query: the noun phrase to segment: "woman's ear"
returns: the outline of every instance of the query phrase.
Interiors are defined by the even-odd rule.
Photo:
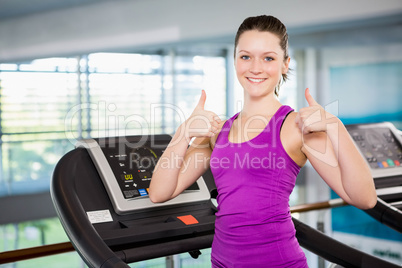
[[[290,61],[290,57],[286,57],[288,58],[284,60],[284,62],[282,70],[282,74],[286,74],[288,72],[289,68]]]

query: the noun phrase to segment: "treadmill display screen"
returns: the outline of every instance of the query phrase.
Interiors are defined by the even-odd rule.
[[[101,148],[112,170],[125,199],[148,197],[148,190],[155,166],[159,160],[164,150],[164,146],[152,145],[148,142],[139,146],[132,146],[132,144],[128,143],[124,146],[101,146]],[[199,190],[198,185],[194,184],[186,190]]]

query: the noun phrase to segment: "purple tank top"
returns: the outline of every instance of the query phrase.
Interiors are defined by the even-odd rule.
[[[233,143],[227,138],[233,122],[237,118],[238,114],[226,121],[218,137],[210,159],[210,166],[214,177],[218,192],[217,200],[218,204],[218,210],[216,214],[215,233],[212,249],[211,259],[213,267],[307,267],[306,258],[295,236],[295,229],[291,218],[289,206],[289,197],[294,187],[300,168],[289,156],[283,148],[280,138],[281,127],[286,117],[293,109],[288,106],[281,106],[261,133],[251,140],[241,143]]]

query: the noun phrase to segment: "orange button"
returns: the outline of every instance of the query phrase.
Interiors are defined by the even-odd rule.
[[[382,163],[384,167],[388,167],[389,166],[387,162],[385,161],[382,162]]]
[[[191,215],[184,215],[186,216],[182,216],[176,217],[180,220],[187,225],[195,224],[199,223],[197,219]]]

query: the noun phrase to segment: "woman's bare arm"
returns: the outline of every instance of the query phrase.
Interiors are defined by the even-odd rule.
[[[309,106],[300,110],[296,118],[296,122],[301,130],[303,142],[302,151],[319,174],[334,191],[343,199],[350,204],[362,209],[368,209],[373,207],[377,201],[374,183],[369,167],[354,144],[348,132],[342,122],[336,117],[328,113],[312,98],[307,88],[306,96]]]

